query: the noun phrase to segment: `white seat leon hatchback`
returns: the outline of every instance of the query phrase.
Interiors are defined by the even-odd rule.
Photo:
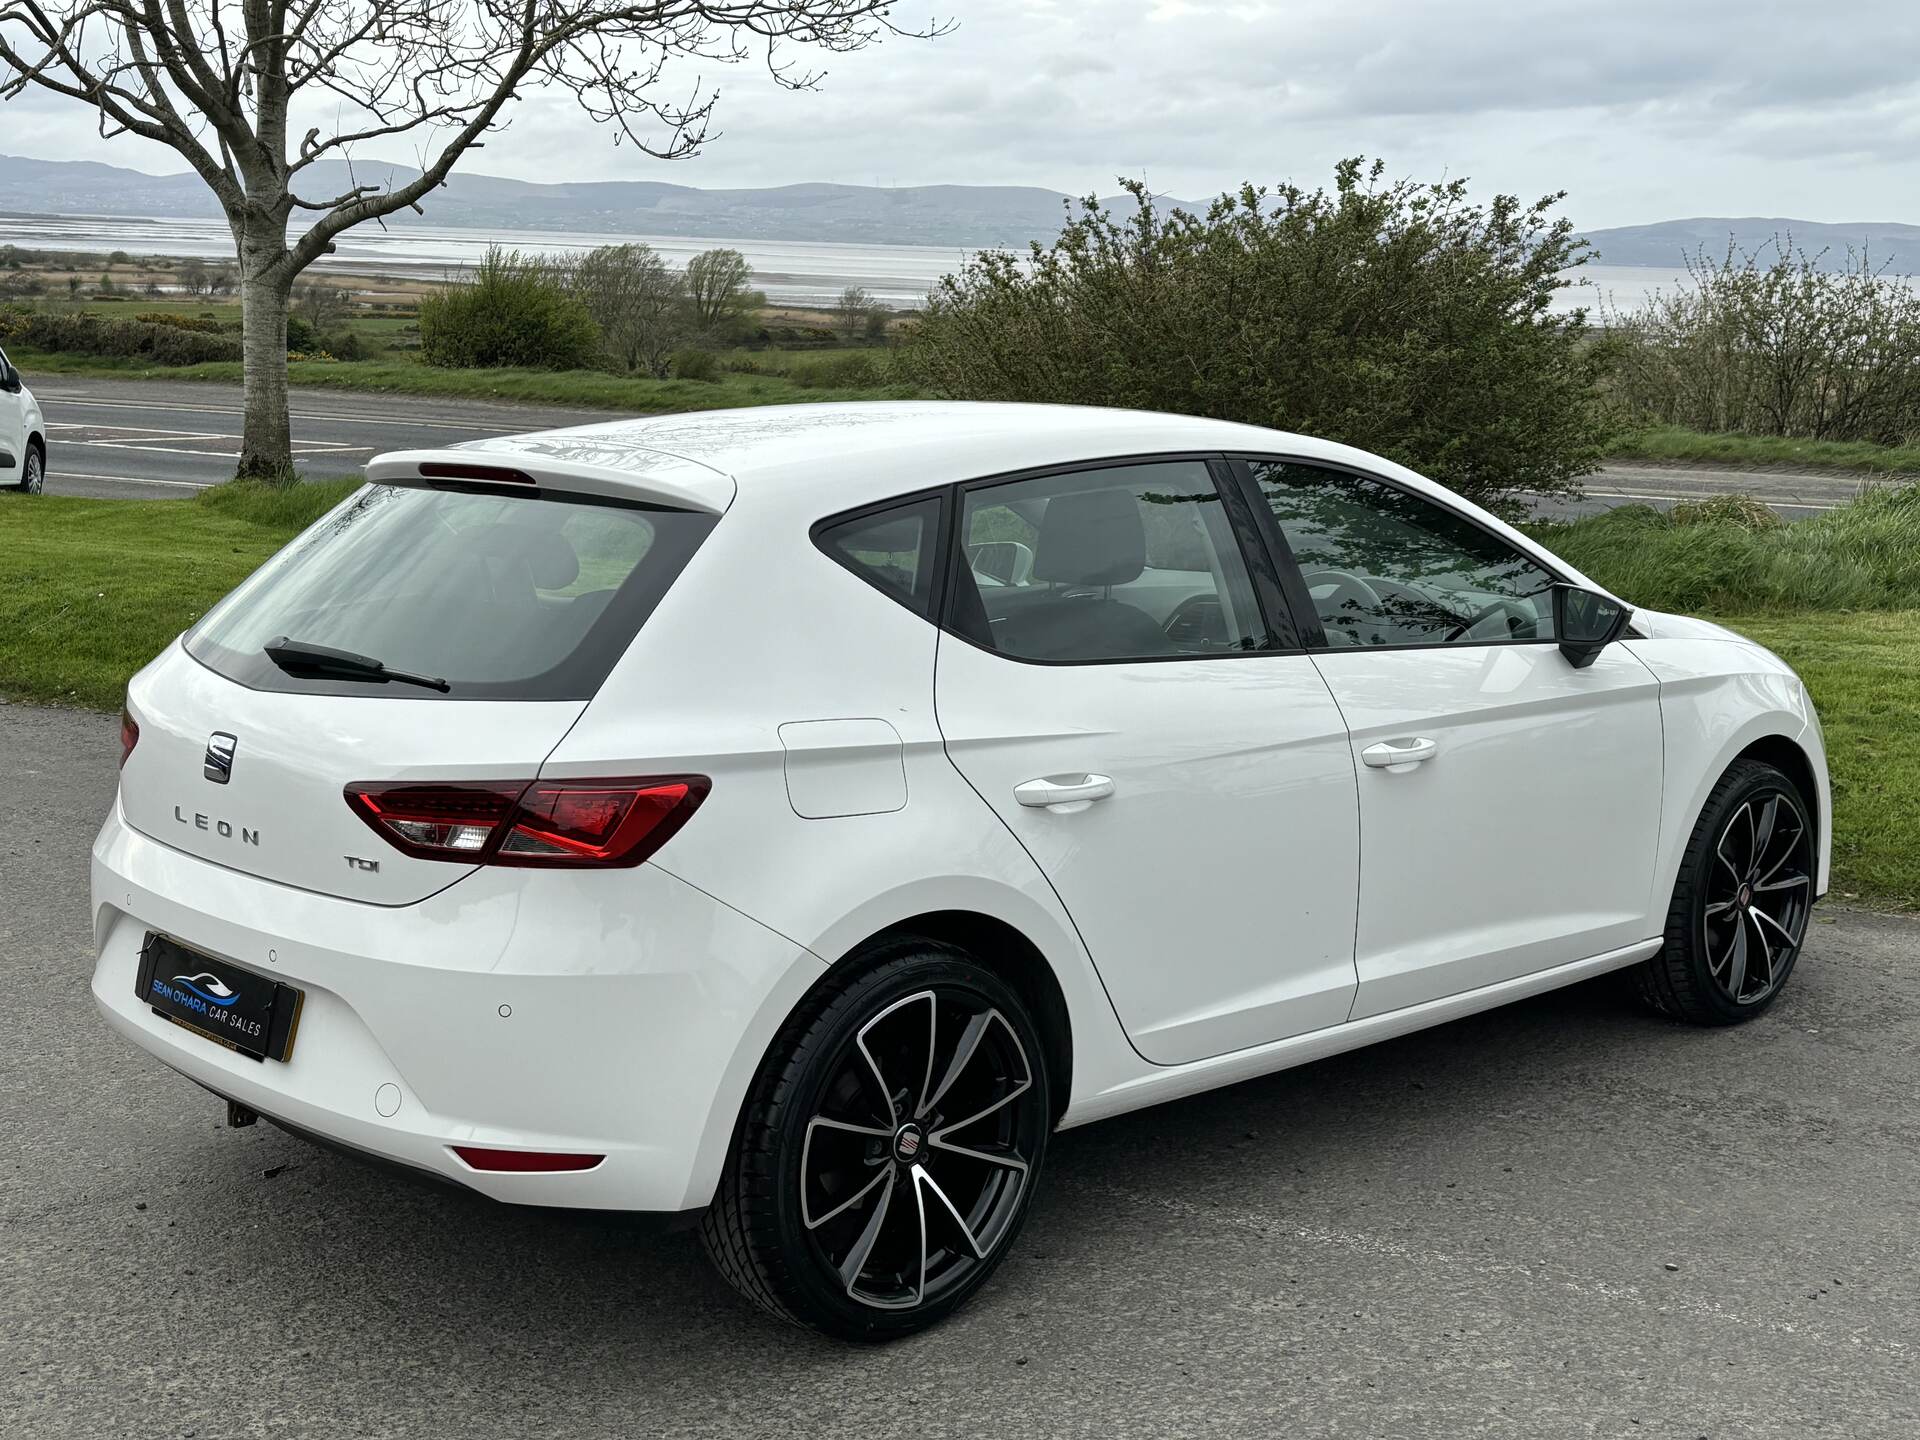
[[[1828,871],[1829,793],[1819,724],[1800,680],[1767,650],[1711,623],[1628,608],[1522,534],[1398,465],[1333,443],[1206,419],[1066,407],[902,403],[777,408],[618,422],[376,458],[364,488],[293,541],[130,683],[118,798],[92,853],[97,1003],[114,1030],[227,1102],[234,1124],[256,1118],[510,1202],[683,1216],[732,1284],[777,1316],[863,1340],[924,1328],[968,1300],[1015,1243],[1056,1130],[1280,1069],[1617,969],[1671,1017],[1719,1025],[1762,1014],[1787,984]]]

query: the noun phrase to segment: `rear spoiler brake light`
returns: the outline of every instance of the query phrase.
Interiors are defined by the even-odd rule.
[[[366,476],[373,483],[412,487],[477,485],[551,494],[574,494],[720,516],[731,505],[735,492],[733,477],[701,463],[629,443],[581,436],[577,444],[562,443],[555,437],[520,437],[530,442],[523,448],[508,440],[445,449],[400,451],[377,456],[367,465]]]

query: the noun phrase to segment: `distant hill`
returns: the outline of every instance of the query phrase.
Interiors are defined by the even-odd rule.
[[[1849,247],[1856,253],[1865,250],[1876,265],[1885,263],[1891,273],[1920,274],[1920,226],[1888,222],[1822,223],[1784,218],[1690,218],[1645,225],[1588,231],[1585,237],[1598,249],[1597,264],[1644,267],[1678,267],[1685,257],[1703,250],[1711,260],[1725,255],[1730,238],[1742,250],[1750,253],[1765,250],[1764,260],[1773,258],[1775,237],[1791,236],[1795,250],[1812,256],[1826,250],[1826,269],[1843,267]]]
[[[1066,196],[1040,187],[939,185],[890,188],[825,184],[800,184],[764,189],[705,189],[653,181],[539,184],[457,171],[445,187],[423,200],[424,217],[390,217],[388,224],[424,223],[467,228],[575,231],[753,239],[986,247],[1051,239],[1061,228]],[[189,171],[161,177],[93,162],[49,161],[0,156],[0,209],[51,213],[217,219],[220,212],[201,181]],[[321,161],[304,173],[296,189],[309,197],[340,193],[355,183],[404,184],[420,172],[407,167],[375,163],[348,165]]]
[[[422,203],[426,215],[390,217],[388,225],[429,224],[463,228],[966,247],[1021,246],[1054,238],[1062,224],[1066,195],[1039,187],[947,185],[880,187],[811,183],[756,189],[706,189],[654,181],[540,184],[460,171]],[[1711,257],[1724,253],[1730,235],[1744,250],[1757,250],[1786,233],[1809,255],[1827,249],[1831,266],[1863,247],[1896,273],[1920,273],[1920,226],[1881,222],[1829,224],[1783,218],[1693,218],[1586,232],[1603,265],[1675,268],[1703,246]],[[176,218],[219,218],[218,208],[198,177],[189,172],[159,176],[94,162],[34,160],[0,155],[0,211]],[[408,166],[328,161],[305,171],[298,190],[309,196],[341,193],[353,184],[403,184],[420,173]],[[1123,210],[1132,202],[1122,196],[1105,203]],[[1197,208],[1194,203],[1166,198],[1163,205]]]

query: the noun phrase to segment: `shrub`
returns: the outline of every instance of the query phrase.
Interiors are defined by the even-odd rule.
[[[343,329],[321,337],[320,346],[333,358],[343,361],[358,361],[367,358],[368,348],[358,333],[351,330]]]
[[[287,321],[287,342],[286,347],[289,353],[304,353],[313,351],[319,346],[315,327],[305,318],[298,314],[289,314]]]
[[[420,305],[421,357],[429,365],[451,368],[524,367],[538,369],[584,368],[594,364],[600,352],[601,334],[584,304],[568,290],[553,267],[540,259],[492,246],[470,281],[424,297]]]
[[[1643,310],[1607,313],[1609,328],[1619,341],[1618,397],[1631,417],[1642,423],[1674,425],[1711,433],[1730,432],[1886,444],[1920,442],[1920,292],[1904,281],[1888,282],[1865,254],[1848,253],[1844,269],[1829,272],[1785,237],[1774,242],[1775,258],[1768,264],[1731,246],[1717,263],[1700,251],[1687,262],[1692,286],[1672,294],[1658,294]]]
[[[168,325],[125,319],[109,319],[89,314],[26,312],[7,312],[0,334],[26,346],[46,351],[145,359],[161,365],[187,365],[213,361],[239,360],[242,344],[237,336],[205,334]]]
[[[672,374],[677,378],[690,381],[716,382],[720,379],[721,365],[718,356],[711,351],[690,348],[676,351],[672,358]]]
[[[219,320],[210,315],[191,316],[170,312],[142,312],[132,318],[142,323],[162,325],[198,333],[214,334],[222,333],[224,328]]]
[[[1550,313],[1562,272],[1585,263],[1588,249],[1552,211],[1559,195],[1526,207],[1509,195],[1470,205],[1464,183],[1386,182],[1382,165],[1351,159],[1337,166],[1333,191],[1248,187],[1214,201],[1204,215],[1157,211],[1143,183],[1128,182],[1136,211],[1122,223],[1088,200],[1049,248],[979,254],[936,287],[904,353],[912,372],[927,388],[954,397],[1116,405],[1200,414],[1307,432],[1363,446],[1410,465],[1495,510],[1516,511],[1519,492],[1573,493],[1611,435],[1598,395],[1610,352],[1594,342],[1584,312]]]

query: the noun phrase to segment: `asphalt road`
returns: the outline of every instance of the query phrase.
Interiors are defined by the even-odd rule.
[[[33,386],[51,425],[48,493],[146,498],[183,496],[230,477],[241,434],[240,391],[231,385],[51,376]],[[352,392],[295,390],[291,405],[296,464],[303,474],[322,477],[353,473],[377,452],[616,418],[609,412]],[[1541,515],[1570,517],[1633,502],[1659,505],[1734,490],[1759,495],[1790,520],[1817,514],[1851,498],[1863,482],[1852,476],[1616,464],[1589,478],[1584,501],[1542,503]]]
[[[1913,1437],[1920,1427],[1920,924],[1826,909],[1790,991],[1766,1018],[1740,1030],[1697,1032],[1641,1016],[1605,984],[1591,984],[1319,1064],[1060,1136],[1019,1248],[977,1302],[938,1332],[877,1351],[841,1346],[773,1325],[730,1294],[686,1236],[647,1237],[619,1219],[523,1212],[369,1171],[271,1129],[225,1130],[217,1102],[110,1035],[90,1005],[86,850],[113,791],[112,718],[0,704],[0,751],[12,788],[0,927],[7,1033],[0,1055],[0,1434],[59,1436],[1252,1435],[1420,1437]]]
[[[49,426],[48,494],[133,498],[181,497],[231,477],[243,424],[238,386],[52,375],[32,384]],[[296,389],[291,406],[296,466],[305,476],[330,477],[357,472],[375,453],[616,418],[605,411],[571,410],[424,397]]]

